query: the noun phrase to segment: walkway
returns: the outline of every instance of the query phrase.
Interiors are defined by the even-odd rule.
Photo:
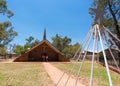
[[[53,81],[56,85],[59,79],[63,73],[62,71],[55,67],[51,64],[46,62],[43,63],[43,64],[46,70],[52,81]],[[68,76],[69,75],[65,74],[58,86],[64,86],[65,83]],[[68,86],[74,86],[75,82],[75,79],[71,78],[70,79],[67,85]],[[86,85],[82,85],[79,81],[77,85],[78,86],[84,86]]]

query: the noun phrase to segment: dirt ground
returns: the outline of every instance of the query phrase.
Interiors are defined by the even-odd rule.
[[[13,62],[14,58],[10,59],[0,59],[0,63],[9,63]]]

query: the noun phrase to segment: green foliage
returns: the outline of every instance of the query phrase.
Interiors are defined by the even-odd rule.
[[[111,32],[115,34],[118,39],[120,39],[120,0],[94,0],[93,3],[92,8],[96,8],[99,4],[100,6],[105,12],[105,14],[103,15],[105,19],[103,23],[104,26],[108,27],[108,30],[109,28]],[[116,40],[113,36],[110,35],[111,38],[115,43],[118,47],[120,50],[120,42]],[[93,16],[94,20],[95,23],[96,21],[96,15],[94,11],[90,10],[90,14]],[[107,42],[108,41],[110,46],[113,47],[115,47],[112,45],[114,45],[108,38]],[[119,59],[119,64],[120,62],[120,58]],[[118,55],[120,56],[120,54]]]
[[[120,6],[119,2],[120,4],[120,0],[94,0],[92,6],[91,7],[94,8],[96,8],[99,4],[100,6],[105,12],[103,15],[105,19],[103,23],[103,25],[107,27],[115,34],[116,34],[119,39],[120,37],[120,22],[119,24],[120,20]],[[92,11],[90,7],[90,14],[92,15],[92,16],[94,20],[94,24],[96,21],[96,15],[94,11],[93,10]]]
[[[11,22],[8,21],[0,23],[0,54],[5,54],[7,51],[6,45],[7,45],[13,40],[16,35],[17,37],[17,32],[13,30],[13,28]],[[7,1],[5,0],[0,0],[0,14],[6,15],[8,18],[12,17],[14,15],[12,11],[8,10],[7,5]]]
[[[0,47],[0,55],[6,55],[7,53],[7,48],[5,47]]]
[[[5,23],[0,23],[0,45],[3,45],[4,46],[11,42],[14,38],[16,35],[17,37],[17,32],[13,30],[13,27],[12,27],[10,22],[3,22]]]
[[[26,44],[24,46],[24,52],[25,52],[31,48],[33,47],[33,45],[34,37],[31,36],[25,39],[26,40]]]
[[[34,37],[31,36],[26,39],[24,40],[26,40],[26,44],[24,46],[28,47],[26,48],[31,48],[35,46],[35,45],[39,43],[39,40],[34,38]]]
[[[28,38],[24,40],[26,40],[26,44],[31,44],[34,39],[35,38],[31,36]]]
[[[62,51],[62,53],[67,57],[72,58],[77,50],[79,50],[77,49],[81,47],[82,46],[78,43],[76,43],[72,45],[67,46],[69,45],[67,45]]]
[[[26,44],[23,46],[21,45],[17,45],[14,50],[15,53],[18,54],[23,54],[30,49],[30,46]]]
[[[62,39],[57,33],[55,37],[52,37],[52,42],[53,40],[52,44],[59,50],[62,51],[62,47],[63,49],[62,44]]]
[[[51,43],[59,50],[67,57],[72,57],[80,46],[80,44],[78,43],[76,43],[72,45],[70,44],[71,42],[71,38],[69,38],[66,36],[62,38],[63,37],[60,37],[57,33],[55,37],[52,37],[53,42]]]
[[[65,47],[69,47],[69,45],[71,42],[71,38],[69,38],[66,36],[62,39],[63,45],[63,49]]]
[[[37,39],[35,39],[32,43],[32,47],[33,47],[39,43],[40,41]]]
[[[79,48],[83,47],[78,43],[76,43],[72,45],[71,44],[69,52],[72,57],[78,49]]]
[[[52,37],[53,42],[52,43],[57,49],[61,51],[65,48],[68,47],[68,49],[71,42],[71,39],[66,36],[64,38],[60,37],[57,33],[55,37]]]
[[[20,45],[17,45],[14,50],[14,52],[18,54],[22,54],[29,50],[29,49],[33,47],[39,43],[39,40],[37,39],[33,39],[35,38],[31,36],[25,39],[26,40],[26,44],[22,45],[24,46]]]
[[[14,51],[15,53],[19,54],[23,54],[25,51],[23,46],[19,45],[17,45]]]
[[[7,4],[6,0],[0,0],[0,13],[4,15],[7,15],[8,18],[12,17],[14,14],[12,11],[8,10],[7,5]]]
[[[119,3],[120,3],[120,0],[105,0],[103,1],[103,0],[94,0],[92,6],[91,6],[92,8],[96,8],[99,4],[100,6],[105,11],[105,14],[103,15],[105,17],[106,20],[105,20],[105,23],[107,23],[107,26],[111,26],[110,23],[113,25],[112,23],[114,23],[113,15],[115,15],[117,21],[119,21],[119,18],[120,18],[120,4]],[[91,8],[90,8],[90,13],[94,19],[94,20],[97,20],[95,19],[96,18],[96,15],[95,12],[93,10],[91,10]],[[108,21],[113,21],[113,22],[109,22],[109,23],[107,23]],[[113,11],[113,14],[112,13],[111,10]],[[109,7],[109,4],[111,7]],[[106,24],[105,25],[106,25]]]

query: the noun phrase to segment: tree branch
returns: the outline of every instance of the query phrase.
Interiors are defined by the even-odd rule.
[[[108,0],[108,4],[109,10],[113,18],[116,31],[118,39],[119,38],[120,40],[120,32],[118,22],[116,17],[112,9],[112,4],[111,6],[110,0]]]

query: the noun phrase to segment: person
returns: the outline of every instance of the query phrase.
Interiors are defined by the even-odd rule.
[[[46,55],[46,61],[48,61],[48,55]]]
[[[42,60],[45,61],[45,55],[42,55]]]

